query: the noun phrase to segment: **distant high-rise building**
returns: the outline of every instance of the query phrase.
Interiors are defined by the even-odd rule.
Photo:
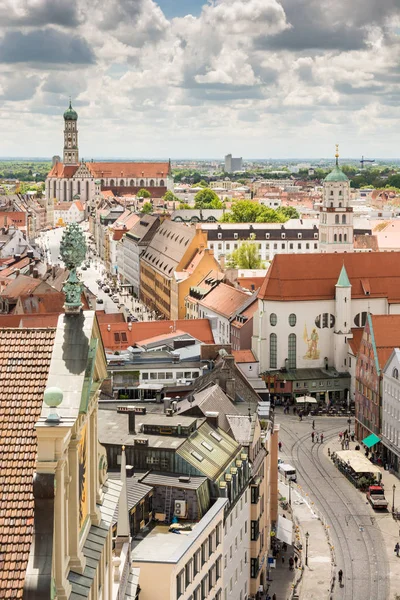
[[[232,154],[229,154],[225,156],[225,172],[230,173],[237,171],[241,171],[243,167],[243,162],[242,157],[238,158],[236,158],[232,157]]]

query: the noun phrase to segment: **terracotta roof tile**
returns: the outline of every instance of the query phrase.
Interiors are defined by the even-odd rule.
[[[195,338],[206,344],[214,344],[214,340],[209,320],[207,319],[199,319],[193,320],[184,319],[173,321],[169,320],[159,321],[137,322],[132,323],[132,327],[130,331],[127,323],[121,323],[109,321],[99,322],[104,348],[108,350],[121,350],[133,345],[138,344],[144,340],[149,341],[149,339],[165,334],[171,334],[171,326],[180,331],[190,334]],[[126,333],[126,341],[116,342],[114,338],[114,333],[122,333]]]
[[[349,345],[352,352],[353,352],[354,356],[357,356],[359,348],[363,333],[363,328],[352,328],[351,331],[353,335],[353,338],[349,339],[348,340]]]
[[[209,308],[211,310],[229,318],[234,315],[249,298],[249,295],[242,291],[232,287],[224,283],[220,283],[217,287],[210,291],[204,299],[198,301],[198,304],[205,308]]]
[[[32,489],[37,447],[34,426],[41,413],[43,394],[47,380],[55,335],[55,329],[38,330],[24,329],[0,329],[0,521],[0,598],[22,599],[25,576],[33,531],[34,506]]]
[[[138,162],[91,162],[86,164],[87,167],[94,177],[99,178],[114,178],[118,179],[131,177],[136,178],[148,178],[152,177],[157,178],[166,178],[169,173],[169,162],[146,162],[142,163]]]
[[[258,299],[285,301],[297,301],[335,299],[335,286],[344,264],[352,287],[351,292],[352,298],[366,298],[361,282],[362,279],[369,280],[371,292],[370,297],[387,298],[389,302],[400,302],[400,253],[372,252],[374,253],[340,253],[285,255],[276,255],[266,276],[258,295]]]
[[[234,357],[236,363],[248,363],[257,362],[257,360],[254,356],[252,351],[250,350],[235,350],[231,352]]]
[[[383,369],[394,348],[400,347],[400,315],[371,315],[375,344],[380,368]]]
[[[63,163],[59,162],[53,166],[48,175],[49,178],[72,178],[75,173],[79,167],[79,165],[72,166],[68,165],[64,165]]]

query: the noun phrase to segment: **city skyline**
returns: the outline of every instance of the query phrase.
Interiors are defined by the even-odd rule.
[[[338,0],[333,7],[327,0],[297,0],[295,10],[293,0],[218,0],[210,4],[201,1],[139,0],[133,4],[122,0],[88,5],[88,0],[74,0],[67,4],[59,0],[3,0],[0,6],[0,95],[2,102],[0,156],[15,157],[21,156],[44,157],[62,153],[62,116],[70,97],[77,112],[81,154],[85,159],[103,157],[160,157],[204,159],[229,153],[242,157],[257,156],[274,159],[330,157],[335,142],[340,141],[341,155],[389,159],[398,156],[396,129],[399,113],[400,74],[398,69],[400,12],[398,0],[384,2],[354,0],[349,8],[344,0]]]

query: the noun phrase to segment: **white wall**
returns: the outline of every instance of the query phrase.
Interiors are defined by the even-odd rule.
[[[238,501],[226,520],[224,528],[223,557],[223,600],[245,600],[250,588],[250,490],[247,488]]]
[[[382,434],[388,441],[391,445],[396,447],[400,454],[400,380],[393,377],[393,370],[395,367],[400,374],[400,366],[398,357],[394,354],[388,363],[383,374],[382,397]]]

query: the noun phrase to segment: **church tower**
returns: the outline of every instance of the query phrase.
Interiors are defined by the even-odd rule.
[[[78,135],[77,124],[78,117],[77,112],[73,109],[70,101],[68,109],[64,113],[64,120],[65,124],[64,129],[64,140],[63,161],[64,165],[79,165]]]
[[[340,169],[338,161],[339,156],[338,149],[336,145],[336,164],[332,172],[325,178],[323,186],[323,202],[320,211],[319,226],[320,248],[320,253],[345,252],[353,252],[353,210],[350,206],[350,183],[344,172]]]

